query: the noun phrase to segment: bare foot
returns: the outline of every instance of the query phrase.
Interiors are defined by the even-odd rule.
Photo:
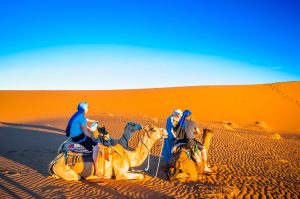
[[[207,167],[205,167],[203,171],[203,173],[208,175],[212,174],[212,170]]]
[[[90,182],[101,183],[105,182],[102,180],[104,180],[103,177],[98,177],[100,176],[91,175],[93,176],[89,176],[84,179]]]
[[[100,172],[96,172],[94,175],[98,177],[103,178],[104,177],[102,173]]]
[[[103,176],[100,176],[92,175],[85,178],[87,180],[94,180],[103,179]]]

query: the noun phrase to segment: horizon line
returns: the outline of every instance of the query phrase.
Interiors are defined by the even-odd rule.
[[[119,91],[138,90],[146,90],[165,89],[183,88],[198,87],[206,87],[210,86],[214,87],[229,86],[227,87],[234,86],[246,86],[265,85],[275,84],[290,83],[300,83],[300,80],[292,80],[288,81],[279,81],[275,82],[259,83],[239,84],[216,84],[196,85],[180,86],[160,87],[155,87],[135,88],[129,88],[109,89],[0,89],[0,93],[2,91]]]

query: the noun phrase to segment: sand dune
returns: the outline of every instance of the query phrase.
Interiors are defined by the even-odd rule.
[[[300,82],[289,82],[285,83],[258,85],[238,86],[210,86],[188,87],[159,89],[133,90],[101,91],[0,91],[0,102],[4,105],[0,113],[0,121],[21,122],[30,122],[38,120],[46,120],[58,118],[67,118],[74,112],[79,101],[88,101],[90,105],[90,115],[108,114],[123,115],[145,115],[155,118],[166,118],[176,106],[183,109],[188,108],[192,110],[196,119],[200,121],[228,121],[236,123],[238,125],[248,125],[256,121],[263,121],[267,124],[269,128],[275,131],[282,131],[291,133],[299,131],[300,127],[300,95]]]
[[[102,91],[0,91],[0,101],[3,106],[0,113],[0,191],[1,197],[8,198],[74,198],[90,197],[95,198],[241,198],[299,198],[300,188],[299,184],[300,178],[300,130],[300,82],[295,82],[274,84],[241,86],[209,86],[140,90]],[[164,127],[166,118],[171,112],[174,107],[191,109],[195,118],[201,127],[207,127],[213,130],[214,134],[209,152],[209,164],[215,172],[210,176],[200,176],[199,182],[170,182],[166,180],[166,174],[160,169],[157,178],[154,177],[159,156],[162,146],[162,142],[158,141],[151,151],[150,168],[144,180],[126,181],[106,180],[100,183],[94,183],[83,180],[78,182],[68,182],[48,176],[47,168],[49,163],[54,157],[59,144],[66,139],[64,135],[64,130],[69,116],[75,111],[77,102],[87,100],[90,104],[90,117],[99,120],[101,124],[105,126],[112,136],[117,138],[122,135],[125,124],[129,121],[139,122],[144,125],[153,124],[160,127]],[[128,144],[132,147],[136,147],[137,143],[143,132],[134,133]],[[144,169],[147,165],[147,161],[136,169]]]

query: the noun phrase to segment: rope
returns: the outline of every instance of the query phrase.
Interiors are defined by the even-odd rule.
[[[156,171],[155,177],[157,177],[159,167],[162,154],[164,144],[164,140],[165,139],[161,138],[162,140],[162,145],[160,154],[158,163]]]
[[[144,146],[145,146],[148,151],[148,156],[147,167],[143,170],[148,171],[150,167],[150,150],[146,144],[144,143],[142,138],[139,138],[139,139]],[[150,138],[147,132],[146,133],[146,135],[148,136],[149,140]]]
[[[148,171],[150,167],[150,153],[148,148],[148,160],[147,167],[143,170]]]
[[[139,129],[138,136],[139,142],[140,142],[145,146],[148,151],[148,161],[147,166],[144,170],[144,171],[148,171],[150,167],[150,151],[146,144],[144,143],[140,135],[140,131],[141,132]],[[131,168],[133,172],[134,170],[135,172],[134,168]]]

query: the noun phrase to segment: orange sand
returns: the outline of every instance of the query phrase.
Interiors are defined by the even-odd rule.
[[[83,101],[88,101],[90,106],[90,110],[89,114],[94,115],[107,114],[151,116],[149,117],[166,118],[174,108],[188,109],[192,110],[195,119],[202,122],[233,122],[240,127],[250,126],[257,122],[261,122],[270,129],[284,133],[300,133],[300,82],[290,82],[288,83],[269,84],[263,85],[233,86],[205,86],[176,88],[133,90],[99,91],[0,91],[0,102],[2,106],[0,114],[0,121],[19,122],[28,122],[45,120],[59,118],[68,118],[76,109],[78,102]]]
[[[277,84],[242,86],[209,86],[140,90],[104,91],[0,91],[0,101],[2,105],[0,116],[0,195],[5,198],[97,198],[101,197],[108,198],[298,198],[300,193],[300,150],[300,82],[290,82]],[[47,168],[50,161],[54,158],[59,144],[65,140],[64,129],[69,116],[76,110],[77,102],[87,100],[90,105],[90,118],[99,120],[104,125],[113,137],[120,137],[126,122],[131,121],[139,122],[144,125],[151,124],[161,127],[165,127],[165,119],[175,107],[191,109],[195,118],[201,127],[208,127],[214,130],[214,134],[209,151],[209,164],[214,172],[212,176],[200,176],[199,182],[167,182],[165,173],[160,169],[157,178],[153,177],[155,173],[159,154],[162,146],[162,142],[157,142],[151,151],[150,169],[145,180],[126,181],[106,180],[101,183],[93,183],[82,180],[78,182],[68,182],[48,176]],[[129,141],[130,147],[135,147],[142,133],[137,131]],[[146,162],[137,169],[142,169],[146,167]]]

